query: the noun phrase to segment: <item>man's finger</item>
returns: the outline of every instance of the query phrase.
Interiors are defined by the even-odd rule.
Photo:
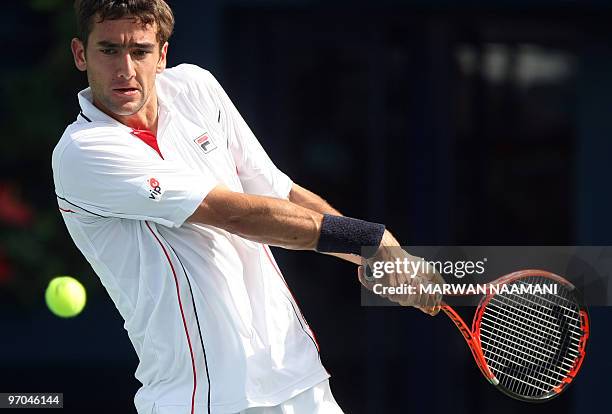
[[[366,287],[367,289],[372,290],[374,285],[374,279],[371,279],[366,276],[366,272],[364,268],[364,266],[358,266],[358,279],[362,285]]]

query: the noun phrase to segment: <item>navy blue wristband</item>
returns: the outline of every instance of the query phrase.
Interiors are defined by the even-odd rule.
[[[322,223],[319,239],[316,250],[320,252],[333,253],[346,253],[350,254],[361,255],[363,247],[373,247],[377,248],[380,244],[386,227],[382,224],[374,223],[348,217],[325,214]],[[375,250],[367,256],[373,255],[377,249],[373,249]]]

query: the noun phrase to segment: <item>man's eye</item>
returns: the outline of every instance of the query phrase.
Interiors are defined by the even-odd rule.
[[[134,56],[140,58],[144,58],[147,54],[151,53],[149,51],[145,50],[136,50],[132,52]]]
[[[116,51],[113,49],[100,49],[100,52],[103,54],[107,55],[111,55],[115,53]]]

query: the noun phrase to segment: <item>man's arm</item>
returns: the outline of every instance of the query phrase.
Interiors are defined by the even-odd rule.
[[[325,226],[323,214],[287,200],[235,192],[222,185],[217,185],[205,198],[193,214],[189,217],[188,221],[214,226],[253,241],[296,250],[316,250],[319,246],[321,230]],[[376,244],[380,246],[375,254],[376,260],[391,261],[400,256],[410,256],[400,248],[399,244],[386,229]],[[436,314],[440,307],[421,306],[430,302],[427,297],[418,303],[401,295],[390,295],[389,299],[405,305],[417,306],[426,313]],[[360,242],[348,242],[345,237],[351,238],[346,229],[328,229],[332,234],[338,231],[342,233],[330,237],[339,236],[336,246],[350,245],[353,247],[337,251],[354,252],[359,250]],[[339,219],[348,226],[364,226],[369,229],[378,225],[348,218]],[[391,286],[395,286],[408,282],[404,274],[392,276]],[[360,279],[364,285],[369,286],[360,272]],[[359,264],[361,258],[355,256]],[[356,234],[356,240],[360,239]]]
[[[289,195],[289,201],[300,206],[304,207],[322,214],[333,214],[331,215],[343,216],[340,212],[332,207],[328,202],[318,195],[294,183]],[[363,264],[361,257],[349,254],[335,253],[326,253],[328,254],[350,262],[359,265]]]
[[[200,205],[187,221],[214,226],[253,241],[296,250],[312,250],[316,248],[324,215],[286,200],[262,196],[233,192],[221,184],[211,190]]]
[[[293,184],[289,194],[289,200],[293,203],[317,212],[324,214],[329,214],[341,216],[342,214],[331,206],[328,202],[318,195],[294,183]]]
[[[341,215],[319,196],[294,184],[288,200],[235,192],[222,185],[218,185],[212,190],[208,194],[196,210],[186,221],[194,222],[214,226],[250,240],[294,250],[315,250],[319,239],[324,214]],[[386,231],[379,246],[400,246],[389,232]],[[338,256],[357,264],[361,264],[361,257],[349,254],[332,253]]]
[[[314,193],[294,183],[289,195],[289,200],[293,203],[320,213],[341,216],[342,214],[321,197]],[[367,261],[392,261],[400,257],[407,257],[412,260],[418,259],[411,256],[401,248],[399,243],[389,231],[385,230],[378,250],[375,256]],[[399,303],[403,305],[413,305],[416,303],[423,303],[425,306],[416,306],[426,313],[434,315],[439,311],[439,298],[429,297],[423,294],[423,297],[408,299],[400,295],[394,297],[386,296],[391,300]],[[364,272],[364,258],[352,254],[334,253],[326,253],[358,265],[358,280],[367,288],[372,289],[374,283],[366,279]],[[402,283],[410,284],[410,282],[419,283],[421,279],[413,280],[405,278],[404,275],[393,275],[388,282],[390,286],[398,285]],[[425,279],[434,278],[439,283],[438,275],[427,275]],[[426,306],[432,303],[434,306]]]
[[[240,193],[231,191],[227,187],[220,185],[214,188],[187,221],[214,226],[253,241],[295,250],[316,250],[324,214],[342,215],[319,196],[301,187],[294,184],[289,196],[289,201],[275,198]],[[400,246],[389,231],[385,231],[380,247],[395,247]],[[358,265],[362,265],[362,258],[352,254],[328,253]]]
[[[293,203],[305,207],[322,214],[330,214],[339,216],[343,216],[340,212],[332,207],[326,200],[314,193],[294,183],[289,195],[289,200]],[[398,248],[399,244],[392,234],[386,229],[380,244],[381,248],[385,247],[393,249]],[[363,259],[359,256],[350,254],[336,253],[326,253],[361,266],[363,263]]]

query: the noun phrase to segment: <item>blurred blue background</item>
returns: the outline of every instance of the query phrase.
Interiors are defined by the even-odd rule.
[[[612,173],[612,5],[604,1],[219,1],[176,1],[169,1],[178,20],[169,53],[170,66],[185,62],[203,65],[217,77],[278,166],[300,184],[321,194],[344,214],[386,223],[403,244],[612,245],[612,196],[608,183]],[[132,399],[139,385],[133,375],[138,362],[118,314],[95,275],[70,240],[56,206],[50,166],[51,151],[66,125],[78,114],[76,93],[87,85],[85,76],[74,68],[68,45],[76,30],[70,0],[10,0],[3,3],[3,61],[0,67],[0,116],[2,140],[0,158],[0,392],[64,392],[66,412],[135,412]],[[277,259],[319,341],[324,364],[331,373],[334,394],[346,413],[557,413],[610,412],[612,311],[607,307],[591,308],[592,335],[582,371],[571,389],[549,404],[533,406],[510,400],[485,383],[461,337],[446,317],[430,318],[415,310],[395,308],[362,308],[354,266],[318,254],[276,250]],[[61,320],[51,315],[43,303],[44,290],[51,277],[62,274],[77,276],[88,289],[89,301],[84,313],[73,320]]]

